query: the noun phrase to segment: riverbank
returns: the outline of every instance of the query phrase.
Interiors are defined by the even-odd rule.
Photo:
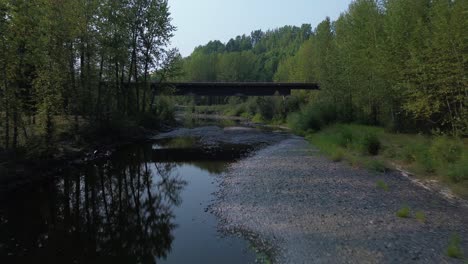
[[[160,130],[149,129],[139,126],[127,126],[109,129],[109,135],[91,134],[81,134],[82,139],[77,140],[73,137],[64,137],[53,143],[53,147],[45,153],[42,145],[30,147],[41,149],[21,149],[14,153],[5,153],[0,156],[0,199],[11,191],[26,185],[30,185],[42,181],[48,181],[66,167],[73,166],[77,166],[89,162],[107,158],[117,149],[129,144],[148,140],[161,131],[171,130],[169,126],[164,125]]]
[[[395,133],[387,132],[384,128],[378,127],[353,124],[336,124],[324,128],[317,132],[306,132],[306,139],[321,150],[326,156],[335,161],[345,161],[354,167],[365,168],[372,171],[384,172],[388,170],[398,170],[436,192],[455,198],[468,199],[468,141],[461,138],[450,137],[446,135],[430,135]]]
[[[222,221],[221,228],[226,231],[235,233],[240,232],[256,241],[262,241],[265,250],[269,251],[276,263],[463,263],[461,260],[447,257],[450,241],[455,234],[462,239],[455,247],[461,247],[462,251],[468,252],[468,209],[417,185],[397,172],[378,173],[352,167],[343,162],[333,162],[320,155],[318,149],[309,145],[303,138],[294,137],[260,151],[253,156],[232,165],[228,173],[221,178],[221,189],[211,209]],[[406,217],[398,217],[396,212],[408,209]]]

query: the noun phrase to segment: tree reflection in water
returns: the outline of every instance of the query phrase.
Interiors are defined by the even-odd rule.
[[[0,206],[1,227],[0,234],[0,255],[61,256],[80,261],[87,262],[93,258],[101,256],[117,256],[119,261],[130,263],[155,263],[156,259],[165,258],[171,250],[171,244],[174,238],[172,232],[175,227],[173,209],[181,203],[181,192],[187,183],[180,178],[174,171],[177,166],[173,163],[156,163],[148,162],[150,153],[143,148],[134,148],[120,153],[110,161],[69,169],[62,178],[54,183],[46,183],[30,192],[26,190],[8,199],[15,202]]]

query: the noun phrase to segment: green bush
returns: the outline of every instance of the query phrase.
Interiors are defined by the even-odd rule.
[[[379,139],[376,134],[372,133],[368,133],[364,135],[361,142],[363,152],[367,154],[374,155],[372,156],[378,155],[381,148],[381,144]]]
[[[297,132],[303,132],[311,130],[314,131],[318,131],[325,126],[332,123],[336,121],[336,116],[333,109],[329,105],[314,103],[316,104],[310,104],[303,108],[300,112],[290,115],[288,119],[288,123],[291,127],[291,128]]]
[[[425,222],[426,218],[425,214],[423,213],[425,212],[419,211],[417,213],[416,211],[415,217],[418,221],[422,223]]]
[[[409,206],[405,205],[403,207],[396,212],[396,215],[401,218],[408,218],[410,213],[410,209]]]
[[[345,127],[343,126],[340,130],[337,141],[338,145],[342,147],[348,147],[353,141],[353,135],[352,130],[347,127]]]
[[[246,109],[249,114],[253,116],[254,115],[257,113],[258,106],[257,102],[257,98],[255,97],[249,97],[245,103],[246,105]]]
[[[447,175],[452,182],[458,183],[464,181],[468,181],[468,160],[461,160],[455,164],[451,165],[448,169]]]
[[[152,115],[154,115],[157,119],[167,121],[173,121],[175,117],[175,104],[172,98],[167,96],[158,96],[156,100],[155,101],[155,106],[156,106]]]
[[[377,188],[381,189],[387,192],[388,190],[389,192],[389,188],[388,184],[387,184],[382,180],[378,180],[376,184]]]
[[[463,142],[450,138],[446,136],[441,136],[434,139],[429,151],[431,156],[437,163],[441,164],[450,163],[454,163],[458,161],[461,157],[463,149]]]
[[[450,239],[448,247],[446,252],[447,256],[454,258],[463,258],[463,254],[461,246],[461,240],[458,234],[453,234]]]
[[[419,169],[426,173],[431,173],[435,172],[436,168],[433,158],[432,158],[430,153],[425,149],[427,148],[420,148],[416,154],[415,152],[415,160]]]
[[[371,159],[365,162],[366,169],[377,172],[385,172],[387,171],[387,167],[386,166],[382,161],[378,160]]]
[[[262,123],[264,121],[261,115],[262,114],[257,113],[257,115],[256,113],[252,119],[252,122],[257,123]]]
[[[302,103],[301,99],[299,97],[295,96],[290,96],[286,99],[285,104],[285,110],[287,113],[298,112]]]
[[[412,144],[407,144],[403,146],[401,153],[401,159],[406,162],[409,163],[415,162],[416,160],[416,145]]]
[[[281,107],[277,100],[277,98],[267,97],[261,97],[260,99],[259,97],[257,101],[258,105],[258,111],[264,120],[272,120],[277,114],[281,112]]]
[[[342,161],[344,156],[344,151],[340,148],[338,148],[334,150],[331,153],[331,157],[332,161],[337,162]]]

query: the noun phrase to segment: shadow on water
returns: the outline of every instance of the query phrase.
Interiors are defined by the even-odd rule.
[[[54,181],[21,189],[11,195],[7,202],[0,204],[0,255],[63,257],[67,259],[86,263],[94,260],[98,257],[117,257],[117,262],[130,263],[247,263],[255,260],[255,254],[248,250],[248,243],[238,238],[220,236],[216,229],[217,221],[214,216],[206,211],[206,206],[214,199],[213,194],[217,187],[214,183],[214,175],[222,173],[232,161],[241,157],[252,149],[247,146],[235,145],[212,149],[204,149],[192,138],[163,139],[155,143],[134,144],[118,151],[108,160],[65,169]]]

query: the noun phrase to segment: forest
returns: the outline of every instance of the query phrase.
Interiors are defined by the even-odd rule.
[[[282,27],[265,31],[259,30],[233,38],[226,43],[216,40],[195,48],[190,56],[182,58],[177,49],[171,48],[170,41],[176,29],[172,22],[168,0],[83,1],[67,0],[0,0],[0,156],[7,158],[9,153],[22,153],[35,157],[48,157],[72,144],[79,149],[100,137],[114,142],[118,136],[142,133],[141,128],[155,129],[174,119],[176,105],[189,105],[193,111],[241,116],[257,122],[287,125],[296,133],[307,136],[337,161],[353,152],[349,160],[360,160],[359,152],[375,155],[382,149],[390,156],[397,156],[406,163],[416,164],[423,173],[449,176],[451,182],[468,182],[468,149],[464,141],[468,133],[468,46],[467,21],[468,0],[356,0],[334,21],[326,18],[314,28],[309,24]],[[149,83],[166,81],[259,82],[308,82],[320,84],[320,91],[307,92],[299,91],[288,97],[242,97],[174,98],[169,95],[158,95]],[[381,170],[385,167],[371,158],[369,167]],[[405,138],[398,138],[401,133],[411,135]],[[334,138],[320,137],[323,133]]]
[[[308,23],[298,27],[287,26],[265,32],[258,30],[248,35],[237,36],[226,43],[212,41],[205,45],[197,47],[191,55],[183,60],[183,75],[178,79],[194,81],[256,81],[317,82],[321,87],[321,91],[308,94],[295,94],[284,107],[278,100],[268,98],[248,99],[245,107],[233,113],[252,112],[262,112],[265,119],[286,119],[289,112],[297,111],[302,105],[302,119],[295,122],[306,131],[309,117],[312,128],[334,122],[355,122],[386,127],[393,131],[408,132],[439,133],[461,136],[468,134],[468,87],[466,74],[468,66],[467,52],[468,48],[467,19],[468,2],[463,0],[388,0],[382,1],[358,0],[352,2],[347,11],[341,14],[335,22],[327,18],[314,29]],[[239,106],[239,99],[231,99],[231,106]],[[273,104],[283,108],[275,111]],[[256,105],[265,105],[257,110]]]
[[[84,133],[96,133],[100,130],[108,132],[106,138],[113,135],[109,127],[120,127],[131,121],[138,123],[164,119],[169,105],[163,97],[156,97],[155,92],[150,89],[149,82],[154,81],[162,82],[177,71],[177,62],[180,58],[178,51],[167,46],[175,29],[172,23],[167,0],[127,0],[123,1],[97,0],[84,1],[68,0],[0,0],[0,150],[17,150],[27,146],[42,145],[49,149],[54,141],[73,139]]]

